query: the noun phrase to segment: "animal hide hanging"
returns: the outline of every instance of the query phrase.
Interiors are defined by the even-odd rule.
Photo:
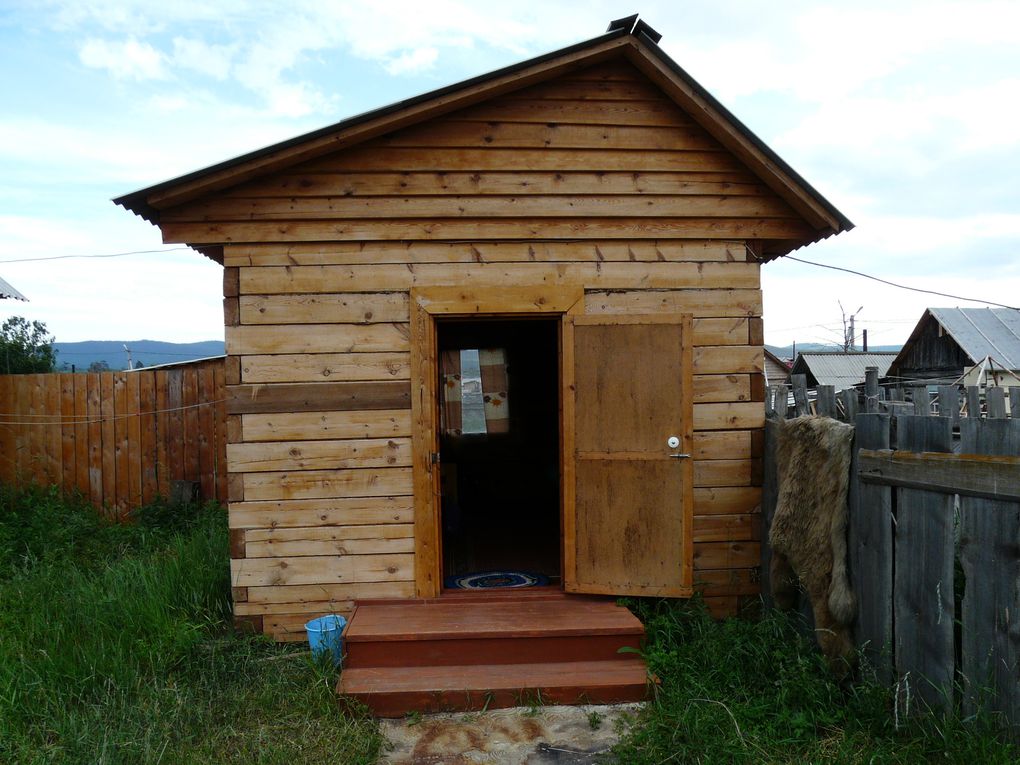
[[[818,642],[831,667],[840,674],[845,674],[853,663],[854,647],[850,627],[856,613],[856,601],[851,588],[847,566],[847,500],[853,427],[826,417],[808,416],[778,422],[776,453],[778,499],[769,534],[773,554],[771,568],[772,595],[778,607],[788,609],[796,604],[796,579],[800,581],[811,602]]]

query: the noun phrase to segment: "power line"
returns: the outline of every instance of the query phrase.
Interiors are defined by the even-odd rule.
[[[897,283],[865,273],[848,268],[815,262],[789,255],[784,255],[786,259],[792,260],[802,263],[819,267],[848,273],[873,280],[884,284],[902,289],[944,297],[971,302],[976,302],[1017,311],[1020,311],[1020,307],[1012,306],[984,299],[965,297],[937,291],[914,287]]]
[[[46,427],[55,426],[70,426],[98,424],[131,418],[182,411],[225,403],[228,399],[219,399],[211,401],[201,402],[194,404],[134,413],[130,413],[89,419],[89,415],[78,416],[73,415],[68,419],[58,415],[0,412],[0,426],[42,426]],[[37,418],[50,417],[57,417],[61,419],[44,421],[20,419],[33,417]]]
[[[104,254],[79,254],[52,256],[32,258],[26,258],[3,260],[0,263],[17,263],[47,261],[70,259],[113,258],[134,255],[163,253],[191,249],[185,246],[183,247],[176,247],[154,250],[143,250]]]

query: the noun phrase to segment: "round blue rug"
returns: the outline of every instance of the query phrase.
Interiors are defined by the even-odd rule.
[[[445,579],[445,587],[452,589],[476,589],[519,588],[549,585],[549,580],[545,575],[514,571],[485,571],[452,576]]]

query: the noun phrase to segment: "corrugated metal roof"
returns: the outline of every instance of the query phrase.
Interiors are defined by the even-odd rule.
[[[975,364],[989,356],[1007,369],[1020,370],[1020,311],[1004,308],[929,308],[928,311],[970,358]]]
[[[25,301],[27,302],[27,298],[21,293],[3,279],[0,277],[0,299],[10,298]]]
[[[810,373],[817,381],[817,385],[834,385],[837,391],[850,388],[864,381],[867,367],[874,366],[878,368],[879,377],[885,376],[897,352],[875,352],[811,351],[800,353],[794,365],[793,373]]]

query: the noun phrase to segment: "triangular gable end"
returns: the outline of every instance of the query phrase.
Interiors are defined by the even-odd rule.
[[[168,241],[222,241],[231,243],[306,240],[461,240],[480,239],[537,240],[581,235],[602,238],[671,238],[681,229],[687,238],[776,241],[786,238],[810,239],[815,233],[794,210],[627,60],[617,59],[581,69],[367,141],[163,211],[160,222]]]
[[[759,239],[765,243],[761,257],[768,260],[811,242],[848,229],[853,225],[667,56],[646,34],[635,35],[616,31],[596,39],[405,102],[341,122],[330,127],[116,199],[117,203],[158,224],[174,226],[162,213],[250,181],[290,171],[326,155],[349,154],[387,147],[392,158],[395,138],[416,130],[428,132],[427,123],[472,108],[481,113],[500,101],[556,89],[556,81],[568,81],[605,70],[632,68],[641,73],[644,84],[674,103],[691,123],[688,132],[707,145],[712,142],[739,160],[731,170],[737,175],[749,171],[755,179],[769,188],[805,225],[784,235],[768,228],[765,214]],[[635,103],[649,104],[654,101],[646,91],[635,99]],[[197,246],[213,258],[218,259],[215,248]],[[166,241],[178,241],[171,232],[163,231]],[[591,124],[610,124],[612,116]],[[725,162],[708,170],[722,172]],[[385,152],[378,161],[387,162]],[[655,147],[640,146],[644,152]],[[435,168],[447,172],[451,167]],[[588,82],[598,85],[597,78]]]

